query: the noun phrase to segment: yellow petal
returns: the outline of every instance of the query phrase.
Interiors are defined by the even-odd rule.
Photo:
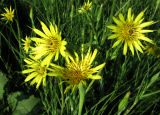
[[[66,51],[65,53],[64,49],[61,48],[60,50],[60,54],[64,57],[66,56]]]
[[[91,69],[93,72],[94,73],[95,73],[99,70],[103,68],[105,65],[105,63],[101,64]]]
[[[118,37],[120,35],[116,34],[114,34],[110,36],[109,35],[108,39],[114,39]]]
[[[36,54],[37,54],[37,55],[35,55],[34,59],[38,60],[39,59],[43,56],[47,54],[47,51],[42,51],[44,52],[39,52],[38,55],[37,52],[32,52]]]
[[[42,62],[42,66],[45,65],[49,66],[50,63],[53,57],[54,53],[51,53],[45,57]]]
[[[144,18],[143,18],[138,22],[137,23],[137,24],[141,24],[143,22]]]
[[[77,64],[79,61],[79,57],[77,53],[75,51],[74,53],[76,57],[77,58],[75,59]]]
[[[55,29],[51,23],[50,24],[50,30],[52,35],[54,36],[56,33]]]
[[[50,63],[51,66],[57,69],[62,69],[64,68],[60,66],[53,63]]]
[[[37,43],[45,43],[47,41],[45,40],[40,38],[34,37],[32,37],[31,40],[35,41]]]
[[[125,22],[125,21],[124,17],[120,12],[119,17],[119,18],[124,24]]]
[[[148,37],[142,36],[138,38],[145,41],[146,41],[152,44],[154,44],[153,40],[149,39]]]
[[[113,44],[112,48],[113,48],[119,45],[122,41],[121,39],[119,40],[118,40]]]
[[[131,8],[129,8],[128,11],[127,19],[129,23],[131,20],[131,16],[132,18],[131,13]]]
[[[123,54],[126,55],[128,47],[127,44],[127,42],[124,43]]]
[[[89,65],[92,63],[95,58],[98,51],[99,50],[95,49],[92,55],[90,60],[89,61]]]
[[[133,22],[134,18],[134,14],[133,13],[131,19]]]
[[[37,82],[36,88],[38,89],[41,83],[43,78],[41,77],[40,76]]]
[[[63,39],[62,43],[64,46],[68,43],[64,40]]]
[[[40,24],[41,22],[42,29],[44,33],[48,36],[52,36],[51,32],[49,30],[45,24],[41,21]]]
[[[87,78],[95,80],[101,79],[101,76],[99,75],[89,75]]]
[[[45,75],[42,80],[43,80],[43,86],[46,86],[46,75]]]
[[[34,69],[27,69],[22,71],[23,74],[30,73],[34,71]]]
[[[88,60],[91,54],[90,53],[91,49],[90,46],[84,60]]]
[[[45,46],[47,45],[42,43],[41,45],[41,43],[37,43],[35,47],[31,47],[31,49],[34,51],[32,53],[36,52],[36,54],[41,53],[44,51],[47,51],[48,53],[49,49],[49,48]]]
[[[137,40],[137,44],[138,43],[140,47],[145,48],[139,40]]]
[[[41,51],[40,54],[45,47],[42,45],[37,45],[36,47],[32,48],[33,52],[35,51],[39,51],[37,52]]]
[[[65,58],[66,63],[69,64],[70,63],[69,56],[68,54]]]
[[[24,59],[24,61],[28,64],[32,64],[32,61],[31,60],[27,58],[28,59]]]
[[[74,58],[70,55],[68,55],[69,58],[74,64],[75,62]],[[69,62],[70,62],[70,61],[69,60]]]
[[[61,73],[60,73],[53,71],[54,72],[50,72],[46,75],[50,76],[54,77],[52,76],[57,77],[62,77],[63,76],[61,71]]]
[[[139,51],[142,53],[143,53],[143,51],[139,45],[135,40],[134,42],[134,47]]]
[[[117,30],[117,26],[111,25],[107,26],[109,29]]]
[[[145,22],[141,24],[140,25],[139,27],[143,28],[151,25],[155,23],[152,21],[148,21],[150,22]]]
[[[139,22],[142,18],[144,14],[144,11],[140,12],[136,18],[135,17],[134,23],[135,23]]]
[[[25,82],[26,82],[32,79],[39,74],[36,72],[34,72],[32,73],[26,77]]]
[[[129,42],[128,45],[132,53],[133,56],[134,54],[134,50],[133,46],[131,42]]]
[[[153,32],[155,30],[141,30],[141,33],[146,33]]]
[[[30,85],[32,85],[38,82],[39,78],[39,76],[37,76],[31,81]]]
[[[54,61],[57,61],[59,57],[59,52],[58,50],[55,54],[55,58]]]
[[[44,33],[37,29],[33,29],[34,32],[43,38],[47,38],[47,37]]]
[[[117,19],[118,18],[113,17],[114,22],[119,26],[121,26],[123,23]]]

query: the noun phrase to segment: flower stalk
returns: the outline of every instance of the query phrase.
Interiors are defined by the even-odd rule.
[[[85,98],[85,90],[82,83],[79,83],[78,87],[79,91],[79,97],[80,95],[79,104],[79,110],[78,115],[82,115],[82,111]]]

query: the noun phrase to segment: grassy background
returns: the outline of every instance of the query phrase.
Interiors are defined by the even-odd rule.
[[[119,12],[126,14],[129,7],[131,6],[135,15],[147,8],[144,17],[146,21],[152,20],[158,22],[149,28],[156,31],[148,35],[152,39],[160,46],[160,25],[159,21],[160,17],[160,0],[92,0],[92,10],[85,14],[80,14],[77,12],[78,8],[82,6],[84,1],[82,0],[8,0],[2,0],[0,6],[1,6],[0,13],[3,13],[3,7],[9,7],[11,4],[15,11],[15,19],[13,23],[5,23],[0,20],[0,27],[1,25],[0,34],[1,46],[0,50],[1,56],[1,63],[0,70],[5,73],[8,80],[4,87],[4,91],[0,106],[0,113],[4,114],[13,112],[18,109],[13,109],[10,103],[8,96],[16,92],[22,92],[23,95],[17,94],[15,95],[20,95],[18,99],[17,103],[22,100],[27,99],[30,95],[34,95],[36,99],[39,99],[38,104],[26,114],[32,114],[37,113],[41,114],[56,115],[62,114],[67,115],[76,115],[78,111],[78,100],[79,102],[78,92],[74,94],[68,93],[63,95],[64,86],[58,84],[59,79],[49,78],[46,89],[41,87],[38,91],[34,87],[30,87],[28,84],[24,84],[24,76],[20,74],[24,67],[24,63],[23,60],[26,56],[23,51],[21,44],[21,39],[25,38],[26,35],[29,36],[35,35],[30,28],[31,27],[41,28],[39,20],[43,21],[47,26],[51,22],[56,24],[62,33],[62,37],[68,42],[67,49],[71,52],[75,51],[79,52],[82,44],[84,44],[85,51],[90,46],[99,50],[96,60],[94,64],[106,62],[106,66],[101,72],[103,79],[99,81],[95,81],[91,87],[85,98],[85,103],[83,109],[83,114],[93,115],[108,114],[121,114],[119,113],[132,115],[139,114],[148,114],[158,115],[160,112],[160,88],[160,77],[160,59],[154,56],[145,54],[140,54],[140,61],[136,55],[133,57],[130,52],[127,56],[122,56],[122,47],[118,50],[111,48],[112,44],[112,41],[106,38],[112,33],[105,27],[109,24],[113,23],[112,16],[117,16]],[[126,100],[126,106],[123,98],[127,92],[131,92],[128,100]]]

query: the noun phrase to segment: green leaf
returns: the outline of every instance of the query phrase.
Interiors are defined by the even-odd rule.
[[[7,76],[0,71],[0,101],[3,97],[4,91],[5,93],[4,87],[8,80],[6,77]]]
[[[130,90],[129,93],[128,91],[120,102],[118,106],[118,115],[120,115],[122,111],[123,112],[126,108],[128,103],[128,101],[130,94]]]
[[[34,107],[36,107],[37,103],[38,105],[39,99],[35,97],[32,95],[28,98],[26,99],[21,99],[20,101],[20,97],[25,97],[25,95],[21,92],[15,92],[9,95],[7,101],[8,99],[8,103],[10,107],[11,108],[13,113],[11,114],[14,115],[25,115],[30,113],[30,115]]]
[[[150,81],[147,87],[148,88],[152,85],[158,80],[159,80],[160,72],[159,72],[153,76]]]
[[[101,5],[98,11],[97,18],[97,22],[99,22],[101,17],[103,5]]]
[[[34,107],[38,104],[39,100],[39,99],[35,97],[33,95],[31,96],[27,99],[25,99],[21,101],[19,101],[17,106],[14,112],[13,111],[13,115],[26,115],[26,114],[31,112]]]
[[[16,106],[17,106],[18,100],[17,98],[22,95],[22,92],[16,92],[12,93],[8,96],[7,101],[8,99],[8,103],[10,107],[12,110],[12,111],[15,110]]]

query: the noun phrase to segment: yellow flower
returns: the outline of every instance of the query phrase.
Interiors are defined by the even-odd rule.
[[[148,55],[151,54],[153,54],[151,55],[155,54],[155,47],[153,46],[148,45],[147,47],[146,45],[146,52]]]
[[[23,39],[21,40],[25,43],[22,44],[24,47],[25,52],[28,53],[30,46],[31,43],[31,39],[26,36],[24,41]]]
[[[102,76],[98,75],[99,70],[103,68],[105,64],[105,63],[99,65],[95,67],[92,67],[92,62],[93,62],[95,58],[97,53],[97,49],[96,48],[92,54],[89,47],[89,49],[87,54],[84,58],[83,53],[81,56],[81,60],[80,60],[78,55],[75,51],[75,57],[77,58],[73,58],[71,55],[67,56],[66,57],[66,67],[62,68],[63,67],[58,67],[52,64],[50,65],[53,66],[55,69],[56,67],[61,71],[57,72],[54,69],[52,70],[53,76],[58,75],[62,77],[65,81],[69,83],[69,85],[66,89],[65,92],[66,92],[70,89],[72,88],[72,92],[73,91],[78,87],[79,83],[81,83],[85,84],[85,80],[88,79],[101,79],[101,77]],[[52,74],[49,75],[52,76]]]
[[[90,0],[86,1],[88,2],[84,2],[83,6],[80,8],[79,8],[78,12],[80,13],[84,13],[90,10],[91,10],[92,4],[93,3],[88,1]]]
[[[9,21],[13,21],[14,15],[14,9],[13,11],[10,5],[10,9],[6,8],[4,8],[5,12],[6,13],[2,13],[1,16],[4,16],[0,19],[6,20],[8,22]]]
[[[160,58],[160,47],[159,47],[156,45],[147,45],[145,48],[147,54],[149,55],[153,55],[157,57],[158,58]]]
[[[59,53],[60,54],[63,56],[65,56],[65,52],[66,48],[65,45],[68,43],[64,40],[62,40],[61,35],[62,34],[58,32],[58,29],[56,25],[52,26],[54,25],[50,24],[49,29],[47,27],[42,21],[41,24],[43,32],[37,29],[33,29],[33,30],[36,34],[40,36],[40,39],[39,37],[35,37],[31,38],[32,40],[36,42],[36,47],[34,48],[32,48],[32,54],[35,55],[35,59],[37,60],[38,59],[43,59],[42,63],[44,63],[48,65],[49,65],[53,57],[55,57],[54,60],[57,61],[59,57]]]
[[[119,17],[119,21],[117,18],[113,17],[114,22],[118,25],[111,25],[107,27],[111,29],[112,29],[113,34],[111,36],[110,35],[108,39],[116,39],[116,42],[112,45],[113,48],[123,43],[124,43],[123,52],[124,55],[126,55],[128,47],[131,51],[133,56],[134,54],[134,49],[140,51],[142,54],[143,52],[142,48],[144,48],[143,43],[142,45],[141,40],[148,42],[152,44],[153,44],[153,41],[144,35],[144,33],[153,32],[153,30],[147,30],[142,28],[144,28],[153,24],[155,23],[153,21],[143,22],[144,18],[143,19],[144,11],[140,12],[137,17],[134,18],[134,14],[131,14],[131,8],[129,8],[128,13],[126,21],[124,17],[120,12]]]
[[[47,67],[44,65],[42,65],[41,61],[36,61],[32,59],[26,58],[28,59],[23,60],[27,63],[26,67],[27,65],[28,69],[22,71],[23,74],[28,74],[28,75],[25,80],[25,82],[31,81],[30,85],[37,84],[36,87],[38,89],[42,81],[44,87],[46,84]]]

